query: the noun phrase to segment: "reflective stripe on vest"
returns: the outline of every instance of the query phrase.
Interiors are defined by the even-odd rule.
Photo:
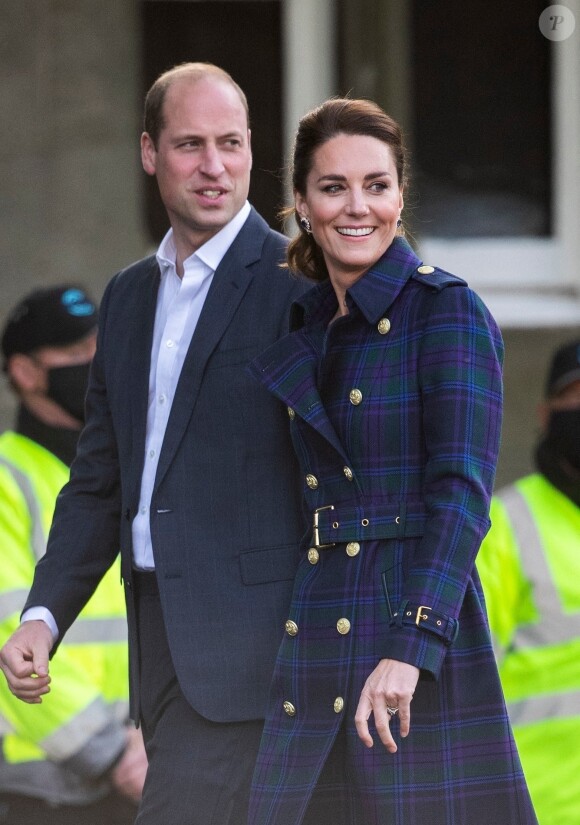
[[[541,538],[535,522],[534,516],[525,498],[517,488],[513,486],[501,492],[497,497],[504,505],[520,550],[520,557],[525,576],[529,580],[534,582],[534,599],[539,617],[538,622],[518,628],[515,633],[512,646],[517,649],[569,642],[580,637],[580,613],[566,613],[562,610],[560,597],[547,562]]]
[[[46,548],[46,537],[43,530],[40,508],[31,483],[27,476],[15,466],[4,458],[0,456],[0,466],[5,467],[12,476],[16,484],[20,490],[26,502],[30,514],[32,527],[31,532],[31,544],[34,555],[37,561],[45,554]]]
[[[63,761],[71,757],[85,746],[89,740],[110,723],[111,719],[111,708],[105,704],[100,696],[74,717],[70,724],[65,724],[38,744],[41,748],[51,755],[51,759],[58,761]],[[128,712],[128,703],[124,706]]]
[[[565,693],[560,693],[529,697],[525,699],[508,703],[510,719],[513,725],[524,725],[542,721],[548,719],[558,718],[562,719],[574,717],[578,717],[580,708],[580,691],[575,690]]]
[[[20,589],[16,590],[12,590],[8,592],[0,594],[0,622],[4,621],[14,613],[20,614],[29,592],[28,589]]]

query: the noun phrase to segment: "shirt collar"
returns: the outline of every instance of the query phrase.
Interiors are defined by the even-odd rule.
[[[186,269],[189,262],[196,258],[204,263],[211,271],[215,272],[250,214],[251,206],[247,200],[237,214],[219,231],[184,261],[184,269]],[[170,228],[162,240],[156,254],[157,261],[162,272],[169,268],[175,268],[176,260],[176,251],[172,228]]]

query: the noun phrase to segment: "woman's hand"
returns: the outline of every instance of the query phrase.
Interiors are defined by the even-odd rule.
[[[386,708],[398,709],[401,736],[406,737],[410,730],[410,705],[420,672],[417,667],[397,660],[383,659],[369,676],[363,688],[355,716],[355,723],[359,737],[368,748],[373,747],[373,740],[369,732],[368,721],[372,712],[374,716],[375,726],[382,742],[390,753],[394,753],[398,750],[390,730],[391,715]]]

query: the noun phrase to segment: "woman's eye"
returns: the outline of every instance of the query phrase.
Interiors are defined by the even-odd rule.
[[[340,191],[341,191],[341,186],[338,184],[331,184],[329,185],[324,187],[323,190],[325,193],[332,194],[336,193]]]
[[[386,191],[389,187],[388,183],[382,182],[375,182],[370,186],[371,190],[377,192],[381,192]]]

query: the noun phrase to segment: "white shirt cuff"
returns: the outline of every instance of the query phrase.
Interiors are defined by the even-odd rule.
[[[58,627],[52,614],[47,608],[41,606],[37,606],[28,609],[23,614],[21,618],[21,623],[33,620],[42,620],[48,625],[53,637],[53,642],[55,642],[59,635]]]

